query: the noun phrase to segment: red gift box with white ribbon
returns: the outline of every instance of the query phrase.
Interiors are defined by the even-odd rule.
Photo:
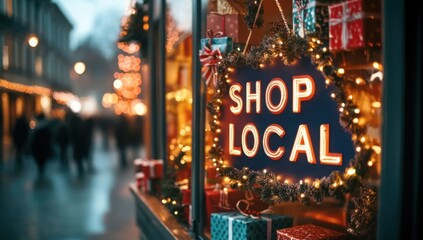
[[[163,160],[162,160],[156,159],[158,160],[144,160],[141,162],[142,170],[142,171],[145,175],[146,179],[153,179],[162,178],[163,176]]]
[[[380,4],[376,1],[351,0],[329,6],[329,49],[334,52],[344,50],[351,50],[369,47],[373,47],[379,45],[381,41],[381,37]]]

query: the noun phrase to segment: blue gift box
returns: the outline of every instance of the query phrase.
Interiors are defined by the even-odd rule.
[[[263,214],[260,219],[256,219],[244,216],[238,212],[227,212],[223,213],[215,213],[211,214],[211,240],[216,240],[270,240],[268,239],[277,240],[276,230],[291,227],[293,223],[293,218],[289,216],[272,214]],[[270,233],[270,236],[267,234]]]
[[[211,50],[215,50],[219,48],[221,53],[224,54],[226,54],[233,50],[233,41],[231,37],[214,37],[212,38],[204,38],[200,40],[201,48],[202,49],[204,49],[205,44],[206,45],[210,48],[210,43],[211,45]]]

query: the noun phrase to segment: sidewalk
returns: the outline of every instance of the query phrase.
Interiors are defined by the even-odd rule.
[[[100,136],[96,135],[93,159],[95,169],[94,173],[88,173],[83,179],[78,179],[72,161],[70,172],[65,172],[60,168],[58,159],[52,159],[47,166],[46,180],[42,181],[37,180],[35,165],[32,158],[26,157],[23,171],[17,172],[14,168],[13,161],[7,160],[0,171],[0,239],[108,239],[139,239],[139,235],[135,220],[135,211],[134,202],[129,192],[128,185],[133,179],[133,170],[130,166],[124,170],[120,170],[114,148],[104,152],[100,145]]]

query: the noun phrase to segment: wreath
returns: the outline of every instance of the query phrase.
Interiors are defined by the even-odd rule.
[[[310,35],[303,39],[290,32],[286,23],[275,23],[270,34],[265,37],[261,45],[250,49],[248,53],[233,51],[227,54],[218,65],[218,78],[215,91],[207,105],[207,110],[212,115],[209,124],[213,141],[208,157],[220,176],[230,179],[231,188],[243,190],[251,190],[260,196],[262,200],[272,204],[287,202],[300,202],[307,205],[312,201],[321,204],[325,198],[333,198],[345,201],[347,196],[351,196],[350,213],[347,230],[353,235],[374,238],[376,229],[377,201],[377,188],[369,183],[369,173],[380,153],[380,147],[373,144],[371,139],[368,135],[366,124],[362,123],[363,116],[358,105],[352,95],[347,93],[346,89],[358,88],[369,89],[373,86],[369,78],[346,76],[344,69],[334,64],[334,56],[318,37]],[[259,171],[251,170],[246,167],[240,169],[224,165],[223,148],[219,142],[221,111],[223,104],[222,100],[228,96],[229,82],[229,76],[233,69],[245,66],[250,66],[256,69],[276,61],[281,61],[286,65],[291,65],[303,57],[308,57],[324,77],[327,86],[332,85],[334,89],[331,96],[338,106],[340,113],[340,123],[352,135],[352,139],[355,150],[355,155],[344,172],[334,171],[328,176],[308,182],[301,181],[292,183],[280,181],[275,173],[267,170]],[[375,63],[373,71],[380,75],[381,66]]]

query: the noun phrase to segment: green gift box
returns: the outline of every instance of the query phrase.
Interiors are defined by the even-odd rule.
[[[221,36],[223,37],[214,37],[204,38],[200,40],[201,51],[202,49],[203,51],[205,45],[210,48],[211,45],[211,50],[214,50],[219,49],[222,54],[226,54],[232,51],[233,46],[233,42],[231,37],[225,37]]]
[[[311,33],[315,33],[324,40],[328,38],[329,24],[329,17],[328,6],[324,4],[317,0],[293,0],[293,29],[296,35],[303,37]]]
[[[277,240],[276,230],[291,227],[293,223],[293,218],[289,216],[272,214],[264,214],[258,219],[247,217],[238,212],[226,212],[222,213],[215,213],[211,214],[211,240],[216,240]]]

